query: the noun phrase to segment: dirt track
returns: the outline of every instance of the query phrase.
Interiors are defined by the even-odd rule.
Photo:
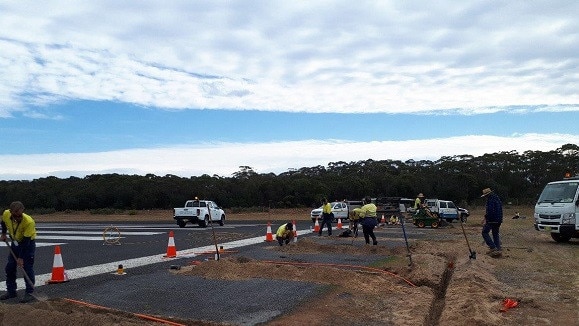
[[[328,291],[320,294],[315,303],[305,302],[290,314],[276,318],[267,325],[533,325],[574,325],[579,321],[577,292],[579,288],[578,261],[579,246],[576,240],[568,244],[556,244],[548,235],[533,230],[532,209],[506,208],[505,221],[501,229],[504,249],[503,258],[497,259],[486,256],[480,233],[480,212],[474,211],[465,227],[472,247],[477,253],[477,260],[468,259],[469,253],[459,224],[436,230],[436,235],[444,235],[444,239],[411,241],[411,249],[413,265],[409,267],[405,247],[402,240],[399,247],[369,246],[360,245],[361,238],[351,239],[303,237],[296,243],[286,247],[271,247],[288,256],[305,252],[315,252],[321,255],[338,250],[346,255],[374,255],[379,262],[370,269],[355,269],[338,266],[278,266],[241,257],[212,261],[180,271],[185,274],[231,279],[264,278],[286,279],[328,284]],[[23,321],[32,319],[42,321],[41,325],[144,325],[144,320],[129,314],[79,306],[70,302],[55,301],[30,304],[0,305],[0,318],[2,324],[25,325]],[[298,225],[309,225],[307,211],[291,210],[256,214],[230,215],[228,219],[299,220]],[[170,219],[170,211],[113,217],[117,220],[128,219],[148,220]],[[101,220],[102,216],[75,214],[71,216],[37,216],[38,221],[73,219],[77,221]],[[519,305],[504,312],[499,311],[505,298],[514,299]],[[517,210],[527,219],[509,219]],[[194,321],[179,321],[185,324],[202,324]],[[378,242],[381,243],[381,230],[377,229]],[[407,225],[410,233],[415,226]]]

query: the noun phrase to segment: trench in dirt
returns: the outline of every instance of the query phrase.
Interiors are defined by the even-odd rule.
[[[424,321],[423,325],[428,326],[439,325],[440,318],[445,306],[445,301],[447,289],[453,274],[454,270],[454,260],[449,260],[443,273],[440,282],[437,284],[424,284],[431,287],[432,287],[434,291],[434,297],[431,303],[429,311]]]

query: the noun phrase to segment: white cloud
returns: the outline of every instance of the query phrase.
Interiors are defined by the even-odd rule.
[[[110,100],[163,108],[219,108],[325,112],[422,112],[465,108],[476,114],[478,108],[496,107],[500,110],[512,105],[579,104],[578,79],[579,36],[576,15],[579,5],[576,1],[490,3],[486,1],[380,2],[309,1],[300,3],[281,1],[230,2],[226,1],[198,2],[117,1],[79,2],[65,6],[55,1],[20,1],[1,4],[0,41],[3,50],[0,54],[0,118],[30,103],[42,105],[73,99]]]
[[[525,134],[505,137],[482,135],[463,136],[435,139],[421,139],[402,141],[385,141],[359,142],[336,140],[317,141],[319,140],[267,143],[225,143],[179,146],[151,149],[140,149],[93,153],[61,154],[0,155],[0,179],[6,180],[29,179],[50,176],[63,177],[110,173],[146,175],[150,173],[161,176],[171,174],[186,177],[206,174],[211,175],[230,176],[239,170],[239,166],[249,166],[259,173],[281,173],[291,169],[317,166],[339,161],[352,162],[370,159],[377,160],[436,160],[444,156],[462,155],[464,154],[477,156],[504,151],[517,151],[522,154],[526,150],[541,151],[550,151],[569,143],[579,144],[579,135],[549,134]]]

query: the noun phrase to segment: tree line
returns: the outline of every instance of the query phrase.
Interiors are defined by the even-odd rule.
[[[415,198],[418,193],[424,193],[426,197],[450,200],[461,206],[475,206],[482,203],[480,197],[482,188],[491,187],[506,203],[521,204],[534,204],[546,182],[562,179],[566,172],[579,173],[579,145],[567,144],[551,151],[499,152],[475,157],[471,155],[444,156],[435,161],[366,160],[353,162],[332,162],[327,165],[292,169],[278,175],[271,173],[259,174],[248,166],[243,166],[230,177],[202,175],[190,177],[145,175],[97,174],[81,177],[58,178],[53,176],[31,180],[10,180],[0,181],[0,202],[7,206],[11,201],[19,200],[25,203],[27,209],[50,211],[111,209],[125,210],[166,209],[182,206],[186,200],[196,197],[213,200],[223,207],[228,209],[318,207],[325,196],[330,200],[358,200],[366,196],[379,197],[400,197]]]

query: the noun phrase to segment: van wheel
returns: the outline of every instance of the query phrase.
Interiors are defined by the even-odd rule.
[[[224,226],[225,216],[226,215],[222,215],[220,220],[219,223],[220,226]]]
[[[452,223],[453,219],[449,218],[448,218],[445,220],[449,223]]]

